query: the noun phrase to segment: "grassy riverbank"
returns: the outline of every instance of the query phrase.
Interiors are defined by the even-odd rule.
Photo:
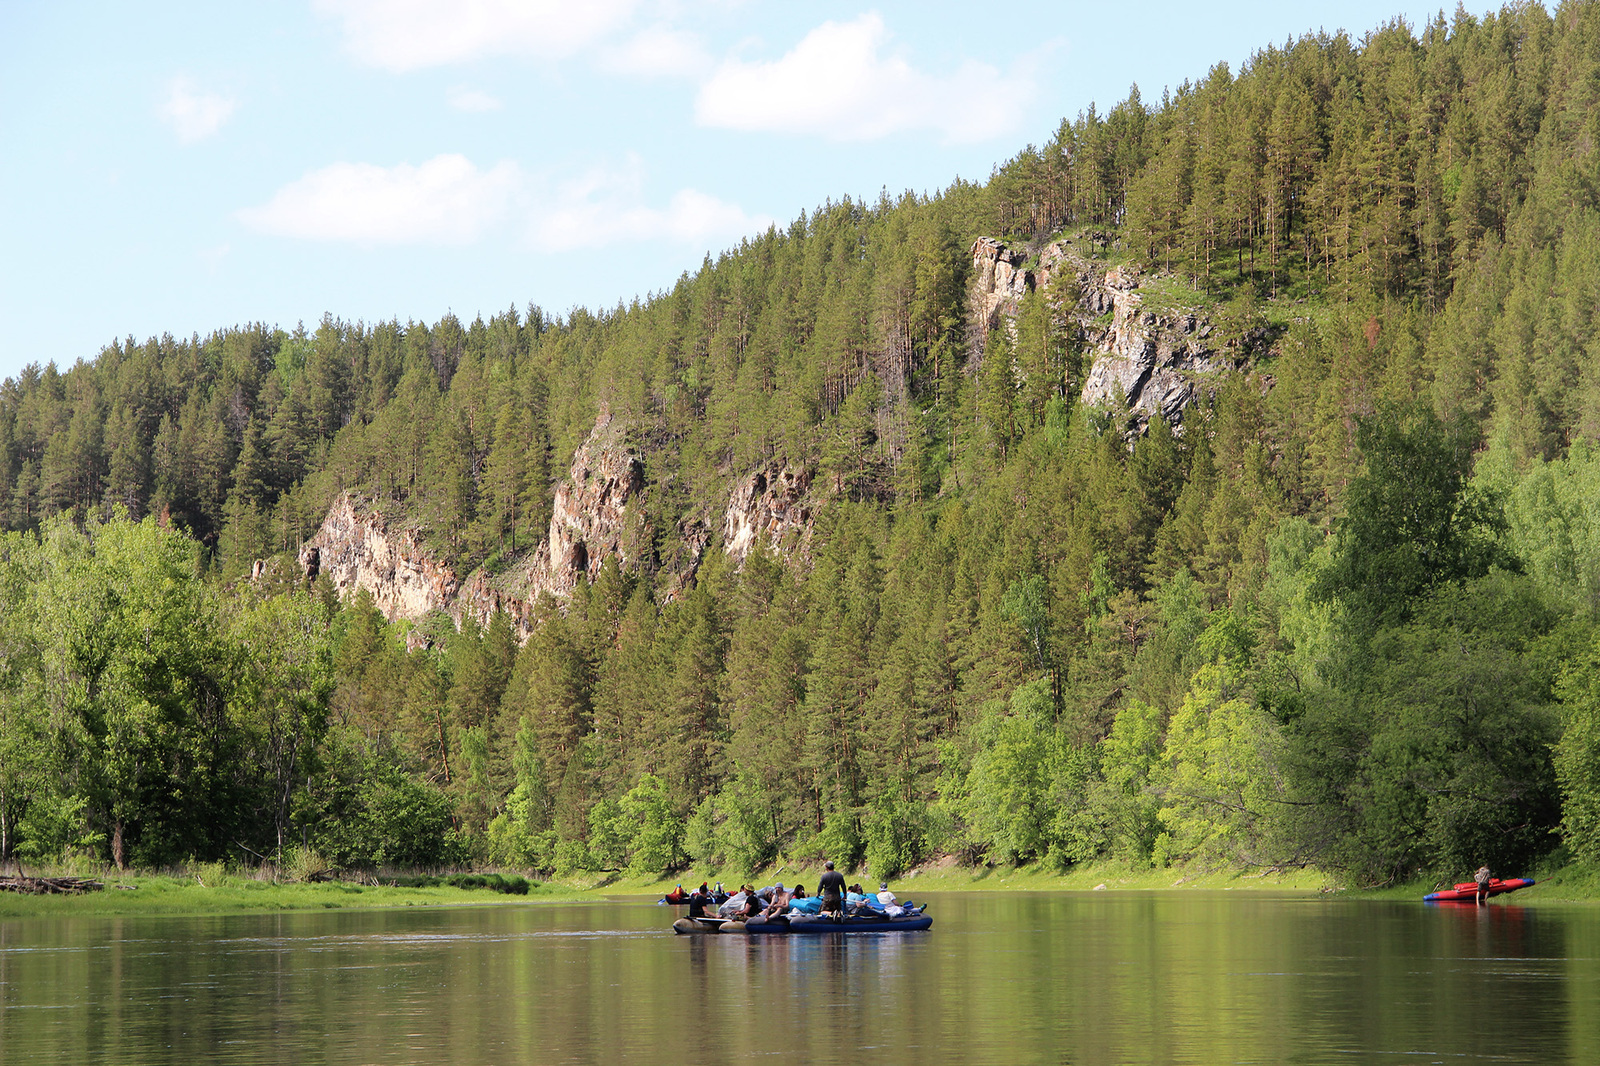
[[[306,883],[255,879],[249,876],[210,871],[206,873],[103,875],[105,890],[73,895],[34,895],[0,891],[0,918],[136,915],[204,915],[228,913],[425,906],[492,905],[588,898],[592,894],[576,886],[529,882],[525,893],[496,890],[492,885],[461,886],[438,882],[439,878],[407,878],[398,883],[358,884],[343,882]]]
[[[201,915],[252,912],[427,906],[506,905],[629,896],[656,898],[680,882],[688,886],[721,880],[730,888],[741,881],[816,885],[822,871],[821,866],[778,867],[744,879],[726,871],[716,874],[689,872],[668,881],[607,876],[529,883],[526,894],[440,884],[420,885],[409,879],[378,878],[379,884],[276,882],[210,867],[182,873],[114,875],[101,871],[106,890],[78,895],[27,895],[0,891],[0,918],[135,915]],[[968,868],[957,866],[933,866],[892,882],[900,896],[912,898],[924,893],[974,890],[1031,891],[1197,889],[1226,889],[1316,892],[1326,884],[1322,876],[1298,871],[1285,874],[1183,873],[1171,870],[1137,870],[1107,864],[1060,873],[1041,866]],[[869,882],[870,876],[850,874],[849,881]]]
[[[1328,887],[1326,876],[1305,870],[1268,873],[1229,871],[1222,872],[1143,869],[1108,863],[1073,868],[1063,873],[1041,865],[1020,866],[966,867],[955,865],[933,865],[890,880],[896,894],[913,897],[925,892],[974,891],[1051,891],[1209,889],[1263,890],[1313,893]],[[639,881],[624,879],[608,882],[605,890],[614,894],[660,894],[680,883],[690,888],[703,881],[723,881],[726,887],[751,880],[763,885],[780,880],[791,888],[798,883],[814,890],[822,872],[821,865],[770,869],[753,878],[724,871],[715,875],[688,873],[668,881]],[[879,880],[869,875],[846,873],[847,881],[876,891]]]
[[[102,875],[107,890],[79,895],[26,895],[0,891],[0,918],[136,915],[203,915],[232,913],[429,906],[500,905],[601,899],[620,896],[658,897],[679,883],[692,888],[703,880],[732,887],[743,881],[816,887],[821,866],[781,866],[753,875],[691,871],[669,880],[608,876],[528,883],[526,895],[489,886],[461,887],[425,877],[381,879],[378,884],[276,882],[208,867],[186,873]],[[1139,869],[1108,863],[1057,871],[1041,866],[969,868],[957,865],[933,865],[892,880],[891,885],[900,896],[912,898],[934,891],[1262,891],[1311,894],[1337,892],[1347,898],[1415,900],[1440,884],[1424,880],[1376,890],[1345,890],[1317,871],[1187,871],[1172,869]],[[1518,904],[1600,902],[1600,868],[1570,864],[1527,872],[1539,883],[1515,896]],[[871,876],[851,874],[846,877],[875,890],[877,883]]]
[[[976,891],[1259,891],[1314,894],[1336,894],[1346,898],[1418,900],[1425,894],[1448,885],[1441,879],[1422,879],[1380,889],[1350,889],[1326,874],[1312,870],[1261,871],[1135,868],[1113,862],[1076,867],[1063,873],[1040,865],[1016,867],[999,866],[970,868],[957,865],[933,865],[892,880],[891,887],[903,898],[929,892]],[[1574,863],[1548,865],[1504,875],[1534,877],[1536,885],[1515,895],[1518,904],[1600,902],[1600,868]],[[670,881],[618,880],[603,883],[595,890],[617,895],[638,894],[658,895],[681,883],[691,888],[704,880],[732,885],[753,880],[764,885],[779,879],[792,888],[797,882],[813,889],[822,870],[819,866],[770,869],[753,878],[726,872],[710,875],[687,873]],[[846,879],[876,890],[877,880],[868,875],[849,875]],[[1450,883],[1472,880],[1471,870],[1450,879]]]

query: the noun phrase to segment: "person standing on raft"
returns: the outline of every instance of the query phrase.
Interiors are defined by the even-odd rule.
[[[825,871],[819,882],[818,892],[822,899],[821,912],[832,913],[837,918],[842,918],[845,883],[843,875],[836,871],[832,859],[825,862]]]
[[[1475,902],[1480,905],[1486,905],[1489,893],[1489,883],[1491,879],[1491,872],[1489,866],[1485,863],[1476,871],[1475,880],[1477,886]]]

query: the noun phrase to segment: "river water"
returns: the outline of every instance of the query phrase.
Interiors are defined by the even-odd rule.
[[[90,1063],[478,1064],[961,1063],[1600,1063],[1600,907],[1493,905],[1483,908],[1222,892],[1099,893],[956,893],[932,896],[930,932],[842,937],[673,936],[668,925],[676,910],[635,901],[208,917],[0,921],[0,1063]]]

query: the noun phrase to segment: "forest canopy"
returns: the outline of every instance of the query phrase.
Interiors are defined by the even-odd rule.
[[[490,864],[544,871],[739,868],[824,855],[887,877],[926,860],[1316,868],[1356,884],[1600,852],[1600,2],[1572,0],[1347,35],[1311,34],[1163,94],[1086,109],[976,183],[958,181],[937,194],[834,201],[717,256],[650,298],[558,316],[512,307],[487,319],[231,327],[205,337],[122,339],[69,369],[31,366],[0,387],[0,854],[149,864],[313,852],[340,866]],[[389,622],[369,599],[301,580],[293,556],[342,492],[383,503],[458,572],[505,569],[535,549],[550,521],[554,490],[604,405],[644,460],[638,552],[602,566],[565,601],[541,600],[525,644],[507,618]],[[972,311],[973,241],[998,237],[1029,262],[1062,238],[1104,267],[1142,269],[1151,295],[1263,343],[1176,419],[1132,431],[1125,411],[1081,400],[1095,352],[1057,292],[1032,292],[997,330]],[[804,551],[761,546],[739,561],[710,544],[691,584],[666,594],[686,521],[724,509],[734,480],[774,466],[812,471],[827,494]]]

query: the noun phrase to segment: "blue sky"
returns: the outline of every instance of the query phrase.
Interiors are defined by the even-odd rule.
[[[1022,0],[990,9],[957,3],[769,4],[736,0],[257,0],[252,4],[7,1],[0,8],[0,377],[31,363],[90,361],[114,337],[204,333],[241,322],[311,326],[326,313],[348,320],[470,318],[536,302],[550,312],[604,307],[666,289],[711,253],[831,198],[941,189],[957,176],[979,179],[1026,144],[1046,141],[1063,117],[1120,100],[1136,82],[1147,101],[1224,60],[1236,71],[1256,48],[1310,31],[1345,29],[1357,37],[1398,15],[1417,27],[1439,9],[1384,1],[1095,4]]]

